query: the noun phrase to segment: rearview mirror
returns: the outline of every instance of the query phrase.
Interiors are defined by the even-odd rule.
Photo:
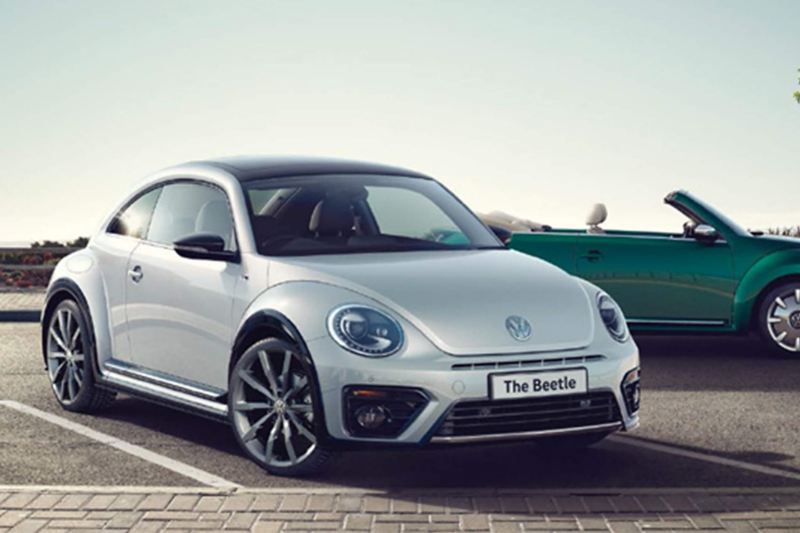
[[[700,242],[707,243],[711,243],[716,241],[719,237],[717,230],[711,226],[706,224],[700,224],[695,227],[693,231],[693,235],[696,240]]]
[[[190,235],[173,243],[174,249],[177,254],[183,257],[193,259],[200,259],[226,261],[233,262],[238,261],[238,253],[225,250],[225,242],[223,238],[217,235],[204,233]]]

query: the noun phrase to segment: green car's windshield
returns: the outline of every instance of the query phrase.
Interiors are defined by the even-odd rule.
[[[750,233],[717,209],[700,199],[686,192],[682,192],[682,194],[696,206],[689,205],[680,210],[696,222],[716,225],[715,221],[724,225],[736,234],[743,236],[749,235]],[[717,220],[709,220],[709,215]],[[684,210],[689,209],[688,213]]]
[[[246,182],[244,186],[249,206],[253,231],[259,253],[266,255],[301,255],[424,250],[451,250],[503,248],[502,244],[462,203],[435,181],[422,178],[360,175],[324,175],[275,179]]]

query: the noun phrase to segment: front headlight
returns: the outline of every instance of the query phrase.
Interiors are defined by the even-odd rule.
[[[597,297],[597,305],[600,316],[611,337],[618,342],[625,342],[628,338],[628,330],[622,313],[619,307],[613,299],[606,294],[601,292]]]
[[[369,306],[357,304],[353,304],[335,308],[328,317],[328,330],[333,339],[344,348],[356,354],[369,357],[382,357],[390,355],[398,351],[403,343],[403,332],[399,323],[393,318],[384,312]]]

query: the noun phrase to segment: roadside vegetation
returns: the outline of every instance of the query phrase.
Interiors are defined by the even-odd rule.
[[[46,287],[55,266],[61,258],[78,249],[85,247],[88,241],[84,236],[73,241],[63,242],[46,240],[32,243],[29,248],[0,248],[0,289],[23,289],[42,288]]]
[[[795,91],[794,93],[794,97],[799,104],[800,102],[800,91]],[[800,79],[799,77],[798,82],[800,85]],[[798,69],[799,74],[800,73],[800,69]]]
[[[767,234],[771,235],[786,236],[791,237],[800,238],[800,226],[790,226],[788,227],[769,228],[766,232]]]

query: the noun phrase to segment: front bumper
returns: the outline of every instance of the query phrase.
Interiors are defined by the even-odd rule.
[[[464,436],[433,436],[430,442],[434,444],[439,443],[451,444],[468,443],[480,443],[524,440],[548,437],[566,436],[596,433],[610,433],[623,429],[623,424],[621,421],[599,424],[578,426],[567,428],[540,430],[524,431],[504,433],[490,433],[478,435]]]
[[[333,440],[376,445],[418,445],[492,442],[634,429],[639,424],[638,413],[629,413],[621,387],[626,374],[639,366],[638,350],[633,342],[613,345],[613,352],[579,351],[492,356],[456,357],[428,349],[423,353],[408,352],[399,357],[369,359],[345,352],[328,337],[321,337],[307,343],[317,371],[327,432]],[[352,414],[348,412],[344,391],[354,386],[417,389],[424,392],[426,402],[396,437],[359,436],[348,430],[352,423]],[[563,370],[585,367],[588,375],[588,393],[579,397],[555,396],[537,400],[557,402],[548,409],[587,410],[577,416],[562,416],[554,421],[542,415],[549,410],[536,405],[536,413],[522,400],[489,400],[489,375],[497,373]],[[477,426],[465,431],[455,431],[448,425],[456,411],[472,406],[482,411],[475,413],[474,421]],[[520,422],[515,426],[499,426],[491,422],[494,415],[512,416]]]

